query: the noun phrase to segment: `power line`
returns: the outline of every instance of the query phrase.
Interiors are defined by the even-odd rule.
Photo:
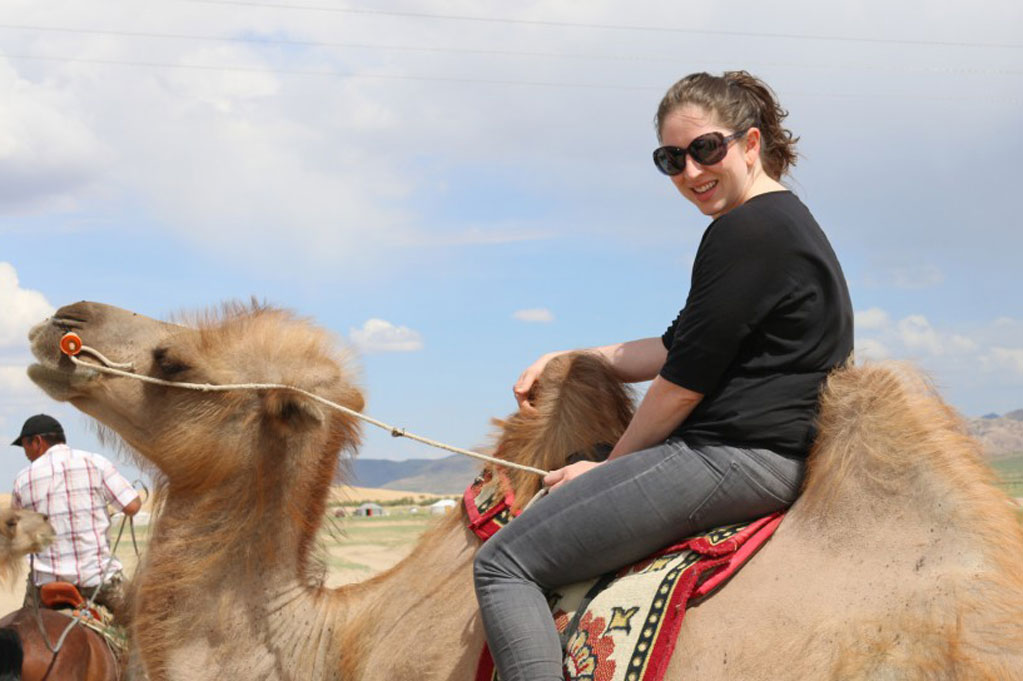
[[[397,74],[377,74],[314,70],[276,69],[249,67],[215,66],[188,64],[180,64],[72,57],[12,54],[5,54],[6,58],[30,60],[139,67],[267,74],[331,77],[349,79],[373,79],[507,85],[615,90],[650,90],[661,91],[663,87],[588,83],[555,82],[503,79],[492,79],[434,76],[417,76]]]
[[[476,16],[357,8],[349,8],[252,2],[245,0],[180,0],[184,2],[199,4],[256,7],[263,8],[413,18],[552,27],[697,34],[722,36],[829,41],[922,46],[1023,49],[1023,43],[985,43],[962,41],[948,41],[870,38],[844,36],[720,30],[654,26],[607,24],[544,20],[533,20]]]
[[[679,60],[678,56],[644,54],[636,55],[616,55],[596,53],[570,53],[543,51],[503,50],[468,48],[394,45],[350,42],[322,41],[234,36],[219,36],[173,33],[8,24],[0,24],[0,29],[4,29],[118,37],[146,38],[233,43],[257,45],[279,45],[309,47],[346,48],[404,52],[552,58],[581,60],[588,59],[635,62],[643,61],[673,63]],[[813,69],[818,70],[855,70],[914,73],[934,73],[964,75],[1023,75],[1023,70],[932,66],[922,67],[858,64],[839,64],[833,65],[786,62],[756,62],[760,66]],[[686,59],[691,64],[716,65],[721,61]]]
[[[355,79],[370,79],[498,85],[625,91],[646,91],[663,92],[663,86],[523,80],[370,73],[361,73],[319,70],[280,69],[232,66],[218,66],[72,57],[0,53],[10,59],[120,66],[143,68],[154,68],[276,75],[290,75]],[[881,94],[861,94],[806,92],[786,92],[781,93],[786,96],[849,100],[868,99],[882,101],[889,99],[955,102],[975,101],[975,97],[968,95],[954,96],[921,95],[896,92]],[[998,101],[1020,104],[1021,99],[1005,97],[984,97],[988,101]]]

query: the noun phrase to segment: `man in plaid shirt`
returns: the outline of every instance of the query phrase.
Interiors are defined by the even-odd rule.
[[[87,600],[102,583],[94,601],[114,611],[119,607],[122,596],[122,566],[111,554],[107,536],[110,519],[107,508],[109,504],[133,516],[141,507],[141,500],[128,481],[102,456],[68,447],[61,424],[48,415],[40,414],[26,420],[19,437],[11,444],[23,447],[30,464],[15,477],[11,507],[29,509],[46,515],[57,536],[51,547],[34,556],[34,575],[29,576],[24,604],[29,605],[38,597],[38,587],[51,582],[62,581],[74,584]]]

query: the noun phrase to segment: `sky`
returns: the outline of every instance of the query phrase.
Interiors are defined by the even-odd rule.
[[[10,443],[28,415],[43,411],[62,419],[72,445],[120,457],[97,439],[88,418],[48,399],[26,378],[28,329],[62,305],[87,298],[161,318],[254,297],[314,319],[358,352],[369,415],[463,448],[487,443],[491,419],[515,409],[511,387],[521,371],[544,352],[660,335],[685,301],[694,253],[708,222],[651,163],[654,112],[666,88],[689,72],[747,69],[771,85],[790,114],[785,124],[800,137],[798,164],[786,184],[808,205],[828,235],[845,270],[856,312],[857,357],[911,359],[930,373],[948,401],[969,417],[1023,408],[1023,232],[1018,204],[1023,153],[1023,5],[1016,1],[841,2],[711,3],[526,0],[522,2],[153,0],[143,6],[123,0],[6,0],[0,18],[0,433]],[[369,431],[360,456],[396,459],[440,457],[444,452]],[[9,488],[25,457],[13,447],[0,460],[0,490]]]

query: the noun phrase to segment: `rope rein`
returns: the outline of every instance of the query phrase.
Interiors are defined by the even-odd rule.
[[[223,392],[241,390],[289,390],[302,395],[318,403],[356,418],[388,431],[394,437],[404,437],[437,448],[464,455],[500,466],[514,468],[543,476],[547,475],[548,471],[460,448],[423,437],[380,421],[303,389],[291,385],[272,383],[208,384],[169,381],[136,373],[132,364],[112,362],[98,351],[83,344],[76,334],[68,333],[60,340],[60,348],[75,365],[113,375],[129,378],[156,385],[195,390],[203,392]],[[99,365],[84,361],[75,356],[82,352],[90,354],[103,364]]]

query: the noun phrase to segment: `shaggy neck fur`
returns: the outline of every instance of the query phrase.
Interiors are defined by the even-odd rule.
[[[393,569],[366,582],[331,591],[319,587],[320,578],[309,556],[324,507],[339,449],[354,442],[354,427],[339,416],[326,443],[313,436],[289,439],[290,451],[249,452],[252,468],[247,474],[192,476],[183,490],[172,483],[163,491],[162,509],[136,589],[137,608],[132,630],[151,681],[234,678],[319,679],[469,678],[483,642],[471,577],[472,559],[480,541],[467,529],[463,512],[451,514],[423,537],[412,554]],[[598,444],[614,442],[627,425],[631,411],[630,397],[600,361],[586,357],[554,363],[534,414],[517,414],[500,423],[499,456],[551,468],[563,465],[569,453],[586,453]],[[425,625],[433,631],[431,643],[412,657],[396,655],[388,640],[401,647],[422,634]],[[540,487],[536,475],[511,476],[514,495],[525,503]],[[223,451],[187,449],[178,458],[216,461]],[[181,608],[147,607],[150,603],[185,605]]]

